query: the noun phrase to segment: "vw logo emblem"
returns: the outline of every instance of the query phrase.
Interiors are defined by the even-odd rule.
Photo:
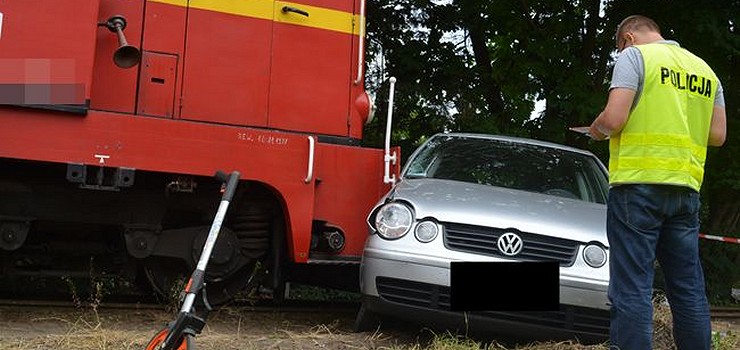
[[[502,253],[508,256],[514,256],[521,252],[523,248],[523,242],[521,238],[516,234],[511,232],[507,232],[498,238],[497,243],[498,250]]]

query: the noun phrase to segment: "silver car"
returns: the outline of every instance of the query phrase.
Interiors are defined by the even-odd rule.
[[[608,245],[605,229],[608,176],[605,166],[590,152],[561,145],[528,139],[487,135],[446,133],[434,135],[411,155],[401,174],[401,179],[372,210],[368,218],[370,234],[366,242],[360,273],[362,304],[354,328],[359,331],[375,328],[383,317],[391,316],[430,326],[454,327],[460,330],[547,336],[558,338],[562,336],[601,341],[608,335],[609,317],[607,300],[608,272]],[[499,311],[453,312],[450,307],[450,265],[457,261],[485,262],[540,261],[556,261],[559,266],[559,309],[555,311],[533,311],[519,312]],[[481,276],[480,288],[504,288],[517,281],[499,281],[489,276]],[[500,244],[503,236],[519,243],[514,250],[504,250],[512,244]]]

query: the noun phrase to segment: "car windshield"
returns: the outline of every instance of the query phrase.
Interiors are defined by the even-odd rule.
[[[607,176],[593,156],[545,146],[487,138],[455,136],[437,136],[426,142],[409,162],[404,175],[405,178],[433,178],[460,181],[546,194],[598,203],[605,203],[608,186]]]

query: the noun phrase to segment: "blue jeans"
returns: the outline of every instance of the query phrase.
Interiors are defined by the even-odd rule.
[[[611,349],[630,350],[652,350],[652,290],[654,275],[654,263],[657,257],[665,277],[666,293],[673,317],[673,334],[678,350],[709,350],[711,341],[711,325],[703,273],[698,252],[699,214],[700,202],[698,193],[688,188],[678,186],[637,184],[613,186],[609,191],[608,202],[607,231],[610,248],[610,281],[608,293],[611,304],[611,320],[610,335]]]

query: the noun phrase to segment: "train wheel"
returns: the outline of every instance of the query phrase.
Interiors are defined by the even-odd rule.
[[[256,266],[270,250],[270,240],[276,225],[274,224],[276,205],[263,197],[241,192],[239,197],[244,198],[241,202],[237,199],[227,215],[217,241],[206,271],[206,295],[211,305],[219,305],[230,301],[246,288],[253,276]],[[207,235],[207,230],[197,235],[194,240],[192,254],[186,260],[161,257],[149,257],[144,264],[145,273],[155,291],[167,300],[178,297],[181,290],[195,267]]]
[[[181,293],[189,277],[191,272],[186,269],[187,265],[180,260],[176,259],[160,258],[150,258],[146,263],[144,270],[147,278],[157,294],[161,296],[167,301],[178,301]],[[214,280],[206,279],[206,294],[210,305],[221,305],[231,300],[244,288],[251,277],[254,264],[247,264],[225,278]],[[200,302],[200,298],[195,301]]]
[[[159,257],[151,257],[144,261],[144,273],[151,287],[157,295],[163,298],[165,302],[171,302],[178,303],[180,295],[187,281],[188,272],[186,268],[186,263],[178,259]]]
[[[149,342],[146,347],[146,350],[158,350],[160,345],[163,343],[167,336],[169,331],[169,327],[165,327],[156,334]],[[175,349],[178,350],[195,350],[195,346],[194,337],[190,335],[184,335],[183,339],[177,345]]]

